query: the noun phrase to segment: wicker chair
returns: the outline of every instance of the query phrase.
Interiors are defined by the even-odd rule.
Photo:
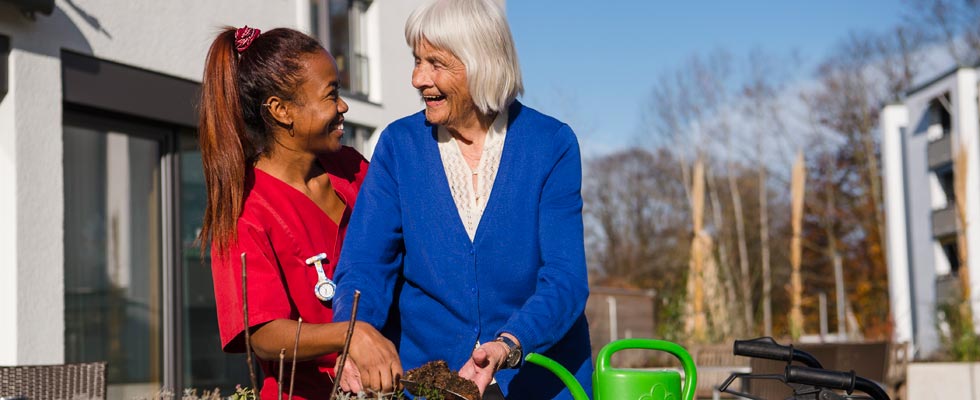
[[[18,397],[30,400],[55,400],[106,399],[106,362],[101,362],[52,365],[13,366],[0,367],[0,397]]]

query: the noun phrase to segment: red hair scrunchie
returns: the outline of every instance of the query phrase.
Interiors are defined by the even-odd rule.
[[[252,43],[257,38],[261,32],[259,29],[248,27],[246,24],[243,28],[238,28],[235,32],[235,45],[236,49],[239,54],[243,53]]]

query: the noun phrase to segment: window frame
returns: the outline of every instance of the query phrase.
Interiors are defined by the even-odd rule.
[[[346,67],[349,72],[350,84],[346,86],[341,84],[340,91],[342,96],[348,98],[371,103],[370,99],[373,88],[371,77],[371,60],[369,54],[368,37],[370,36],[367,30],[369,9],[373,6],[375,0],[343,0],[348,2],[347,18],[348,22],[348,47],[350,51]],[[330,32],[330,4],[332,0],[310,0],[311,22],[311,34],[322,42],[325,48],[332,53],[333,44]],[[359,58],[364,60],[362,65],[359,60],[355,63],[364,67],[354,69],[354,61]],[[355,87],[354,82],[359,80],[364,87]]]

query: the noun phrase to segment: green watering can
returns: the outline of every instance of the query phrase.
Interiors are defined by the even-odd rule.
[[[634,338],[619,340],[608,344],[600,350],[593,378],[594,400],[693,400],[696,388],[696,369],[693,359],[683,347],[671,342],[659,340]],[[612,354],[625,349],[647,349],[667,352],[679,359],[683,366],[685,378],[682,388],[680,373],[673,370],[652,370],[611,368],[610,361]],[[557,362],[541,354],[531,353],[524,357],[526,361],[544,367],[556,375],[569,389],[575,400],[588,400],[588,396],[575,377]]]

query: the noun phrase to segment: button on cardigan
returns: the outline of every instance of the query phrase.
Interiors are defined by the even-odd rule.
[[[397,345],[403,366],[407,370],[432,360],[445,359],[451,368],[458,369],[470,358],[474,343],[491,341],[504,331],[512,334],[520,340],[525,353],[540,352],[567,367],[591,394],[591,350],[584,309],[588,291],[583,239],[580,153],[575,135],[567,125],[514,101],[508,110],[509,124],[496,181],[472,243],[464,228],[452,197],[439,153],[435,126],[426,122],[423,111],[394,122],[382,132],[353,213],[337,270],[338,293],[334,301],[335,320],[349,320],[354,290],[361,290],[357,318],[381,329]],[[498,371],[496,378],[508,399],[571,398],[561,382],[548,371],[529,363],[518,369]]]

